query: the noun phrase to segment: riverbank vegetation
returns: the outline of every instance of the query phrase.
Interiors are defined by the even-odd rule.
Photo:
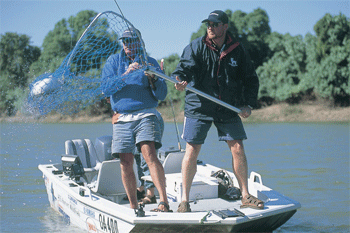
[[[275,104],[252,111],[252,115],[248,118],[243,120],[243,122],[248,123],[293,122],[329,122],[350,123],[350,107],[330,107],[324,103],[309,102],[307,103],[292,105],[285,103]],[[102,113],[94,114],[83,112],[72,115],[49,114],[44,116],[38,116],[28,115],[20,113],[15,116],[9,117],[0,117],[0,123],[32,123],[36,122],[43,123],[92,123],[111,122],[111,113]],[[183,124],[184,114],[181,102],[173,103],[173,109],[170,105],[165,105],[158,107],[158,110],[162,115],[165,122],[174,122],[174,118],[177,123]]]

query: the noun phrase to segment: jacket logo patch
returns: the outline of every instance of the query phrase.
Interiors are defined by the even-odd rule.
[[[232,58],[231,57],[231,62],[228,64],[231,65],[233,67],[237,67],[238,66],[236,61]]]

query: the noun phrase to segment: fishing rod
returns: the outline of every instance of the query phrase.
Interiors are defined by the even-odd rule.
[[[172,98],[169,95],[169,99],[171,104],[173,116],[174,121],[175,125],[175,128],[177,136],[178,143],[178,147],[180,151],[182,150],[179,136],[179,132],[176,119],[174,109]],[[161,69],[164,73],[164,59],[161,59]]]
[[[176,119],[174,111],[174,108],[172,99],[170,97],[171,108],[172,106],[173,117],[175,125],[176,132],[177,136],[178,143],[178,147],[180,151],[182,150],[179,136],[179,132]]]
[[[123,18],[126,19],[120,7],[119,6],[119,5],[116,0],[114,0],[114,1],[118,8]],[[126,23],[126,25],[128,28],[131,33],[131,30],[128,23]]]
[[[188,85],[187,85],[185,89],[195,93],[203,97],[216,103],[233,111],[237,113],[241,113],[241,110],[229,104],[205,93],[192,87]],[[158,76],[164,79],[173,83],[178,83],[178,81],[177,80],[162,73],[156,70],[154,67],[148,66],[145,71],[145,72],[149,74]]]
[[[147,54],[145,50],[145,45],[140,33],[139,34],[138,30],[134,30],[135,35],[136,34],[140,41],[142,45],[143,50],[143,54],[144,58],[143,60],[141,55],[139,55],[139,57],[141,61],[141,63],[147,64],[148,63],[147,58]],[[131,27],[130,29],[129,21],[128,23],[120,7],[119,6],[119,5],[116,0],[114,0],[114,1],[118,8],[122,16],[127,27],[130,32],[132,32]],[[132,28],[135,29],[137,29],[133,26],[132,24]]]

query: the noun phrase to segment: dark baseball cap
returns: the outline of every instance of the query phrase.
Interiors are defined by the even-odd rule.
[[[202,23],[208,22],[209,21],[217,23],[218,23],[222,22],[220,23],[227,24],[228,22],[228,17],[226,13],[220,10],[216,10],[212,12],[211,12],[208,17],[208,19],[203,20]]]
[[[128,38],[139,38],[138,35],[141,37],[141,34],[139,30],[134,28],[129,28],[127,29],[123,32],[122,37],[119,38],[120,40]]]

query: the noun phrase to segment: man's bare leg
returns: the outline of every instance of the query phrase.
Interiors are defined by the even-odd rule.
[[[227,143],[231,151],[232,155],[232,163],[233,171],[238,181],[240,188],[242,196],[242,201],[243,203],[243,199],[248,197],[249,193],[248,188],[248,168],[247,161],[242,140],[233,140],[231,141],[227,141]],[[262,208],[264,207],[264,203],[262,202],[258,203],[257,207]]]
[[[121,175],[124,187],[130,203],[130,207],[133,209],[137,209],[138,207],[137,197],[136,192],[136,187],[137,187],[135,174],[133,169],[134,155],[131,153],[121,153],[120,156]]]
[[[229,147],[232,154],[232,165],[233,171],[238,181],[241,191],[243,197],[244,197],[249,194],[248,189],[248,169],[247,160],[245,155],[244,148],[242,140],[234,140],[230,141],[226,141]]]
[[[159,194],[160,202],[164,202],[168,204],[167,196],[166,194],[166,190],[165,175],[163,167],[159,160],[158,160],[155,147],[154,142],[148,141],[146,142],[141,142],[140,145],[142,154],[149,168],[151,177],[152,177],[152,181],[157,189]],[[167,211],[163,205],[160,205],[158,208],[162,210]]]
[[[199,154],[201,148],[201,144],[193,144],[187,143],[186,146],[186,151],[184,157],[182,161],[182,185],[183,189],[182,194],[182,201],[189,201],[189,196],[190,190],[193,180],[194,177],[197,171],[197,158]]]

